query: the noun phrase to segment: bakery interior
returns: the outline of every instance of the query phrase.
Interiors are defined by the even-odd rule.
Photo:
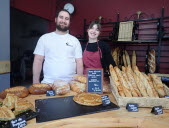
[[[101,33],[100,39],[108,43],[112,50],[112,54],[120,51],[121,57],[127,54],[131,61],[135,50],[135,52],[137,59],[136,64],[140,72],[156,74],[160,79],[164,78],[162,82],[165,84],[165,88],[169,87],[169,18],[169,0],[157,0],[159,1],[150,0],[106,0],[61,0],[0,0],[0,7],[0,64],[4,69],[1,68],[0,73],[0,79],[1,83],[0,88],[0,92],[5,89],[20,86],[28,88],[32,85],[32,66],[34,57],[33,52],[39,37],[46,33],[51,32],[55,30],[55,24],[54,20],[56,11],[63,9],[65,4],[70,3],[74,6],[74,11],[72,15],[69,33],[78,38],[81,43],[85,43],[87,40],[87,33],[86,31],[88,26],[92,20],[100,20],[103,29]],[[49,128],[62,126],[75,127],[146,127],[148,128],[153,127],[157,128],[162,127],[166,128],[169,127],[168,120],[169,122],[169,111],[167,105],[169,105],[168,97],[163,101],[159,99],[152,99],[153,105],[164,106],[163,114],[159,115],[154,115],[150,112],[153,106],[146,103],[151,101],[143,99],[144,103],[140,103],[139,112],[134,113],[126,111],[124,103],[126,99],[120,99],[119,96],[114,96],[114,92],[110,86],[110,92],[104,94],[108,95],[113,103],[121,107],[116,110],[97,113],[86,115],[69,118],[40,123],[36,123],[36,118],[29,120],[26,127],[34,127]],[[120,37],[119,33],[123,33],[124,29],[120,31],[120,25],[122,26],[125,21],[131,21],[132,25],[132,31],[129,40],[118,38]],[[28,100],[35,108],[35,100],[38,99],[49,98],[44,94],[42,95],[30,95],[24,99]],[[148,56],[152,51],[155,58],[155,65],[153,65],[153,71],[151,72],[148,62],[150,58]],[[70,92],[69,94],[61,95],[61,97],[72,96],[76,94],[75,92]],[[8,68],[4,68],[4,61],[9,64]],[[140,101],[139,99],[135,99],[136,103]],[[118,65],[125,65],[125,63],[123,62]],[[43,73],[41,73],[41,80],[43,77]],[[110,78],[109,83],[113,85]],[[135,102],[129,99],[129,102]],[[89,123],[84,124],[85,121]],[[21,101],[26,103],[26,101]]]

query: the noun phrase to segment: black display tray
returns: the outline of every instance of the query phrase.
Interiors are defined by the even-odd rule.
[[[100,105],[96,106],[88,106],[80,105],[73,101],[73,96],[70,96],[66,97],[53,98],[45,99],[41,99],[35,100],[35,108],[37,113],[36,122],[38,123],[43,122],[60,119],[77,116],[83,115],[100,112],[104,111],[113,110],[119,109],[119,106],[116,105],[111,102],[111,104],[107,106]]]
[[[27,122],[29,120],[36,117],[37,116],[36,112],[32,111],[33,110],[29,110],[27,111],[22,113],[16,116],[17,119],[19,117],[25,115],[26,119]],[[0,128],[10,128],[10,121],[0,121]]]

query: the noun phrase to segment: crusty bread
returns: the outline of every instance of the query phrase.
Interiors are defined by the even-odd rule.
[[[127,67],[127,63],[126,59],[125,52],[123,52],[123,57],[122,55],[123,59],[123,62],[125,67]]]
[[[73,79],[82,83],[86,83],[85,84],[87,83],[87,79],[85,75],[75,75],[74,74]]]
[[[0,107],[0,121],[8,121],[14,119],[15,117],[14,113],[8,108],[4,106],[2,107]]]
[[[70,90],[70,86],[68,82],[63,80],[56,80],[52,86],[52,89],[55,90],[56,94],[63,95],[69,92]]]
[[[70,83],[70,87],[72,91],[79,93],[85,92],[86,90],[86,84],[78,82],[79,81],[71,81]]]
[[[45,84],[34,84],[29,87],[29,92],[32,94],[37,95],[42,94],[46,94],[46,91],[53,89],[49,86],[51,85]]]
[[[120,80],[120,82],[123,87],[123,91],[126,97],[132,97],[131,91],[127,84],[127,83],[123,77],[122,73],[118,67],[116,67],[118,66],[114,67],[114,69],[117,75],[119,80]]]
[[[136,52],[134,50],[132,53],[132,69],[133,69],[135,65],[136,67]]]
[[[155,50],[153,49],[151,49],[148,56],[148,63],[149,71],[150,73],[154,73],[156,69],[156,62],[155,55],[156,57]]]
[[[166,94],[164,90],[164,86],[162,82],[158,76],[154,74],[150,74],[151,78],[153,81],[154,86],[160,97],[164,97]]]
[[[125,95],[123,91],[123,88],[121,84],[115,71],[112,65],[109,66],[109,67],[112,80],[114,81],[114,83],[116,86],[120,96],[125,97]]]
[[[4,99],[6,97],[7,93],[12,93],[16,95],[21,98],[27,97],[29,94],[29,92],[27,88],[23,86],[15,86],[17,87],[8,88],[4,90],[0,93],[0,98]]]
[[[24,99],[18,98],[16,102],[15,103],[15,109],[14,114],[17,115],[24,112],[29,110],[33,110],[34,112],[34,108],[33,104],[28,101]]]
[[[127,66],[131,66],[130,58],[128,53],[125,49],[125,54]]]
[[[3,106],[4,106],[12,110],[13,109],[15,108],[15,102],[16,102],[18,98],[19,97],[14,94],[8,93],[7,94],[6,98],[3,100]]]

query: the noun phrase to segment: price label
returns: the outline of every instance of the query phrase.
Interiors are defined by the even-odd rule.
[[[126,108],[128,111],[133,112],[138,112],[138,104],[134,103],[127,103]]]
[[[151,113],[155,113],[153,114],[157,115],[163,114],[163,111],[162,106],[154,106],[152,109]]]
[[[26,118],[25,116],[20,116],[22,117],[19,117],[10,121],[11,128],[21,128],[27,125]]]
[[[55,96],[55,91],[53,90],[50,90],[46,91],[46,96]]]
[[[87,92],[96,93],[102,93],[103,92],[102,89],[103,73],[103,69],[88,69],[87,72]]]
[[[103,95],[105,96],[101,96],[102,100],[102,105],[105,106],[110,105],[111,102],[108,95]]]

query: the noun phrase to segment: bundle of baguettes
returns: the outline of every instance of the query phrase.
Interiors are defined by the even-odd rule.
[[[164,97],[166,94],[164,88],[164,86],[160,79],[154,74],[146,75],[145,73],[141,73],[136,65],[135,67],[134,65],[133,70],[132,70],[130,65],[126,67],[122,67],[122,71],[116,66],[114,67],[111,65],[109,66],[110,70],[111,77],[117,89],[120,96],[125,97],[157,97],[155,98]]]

